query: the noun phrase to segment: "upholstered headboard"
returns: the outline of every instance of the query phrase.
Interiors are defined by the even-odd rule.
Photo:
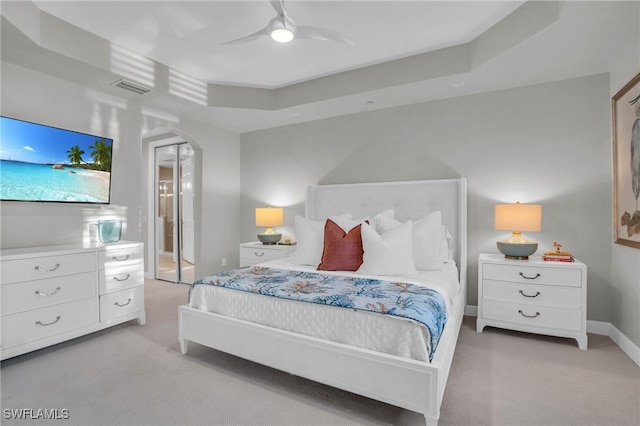
[[[352,184],[309,186],[307,191],[306,208],[306,217],[312,220],[324,220],[331,216],[350,212],[354,218],[372,216],[391,208],[395,209],[395,218],[400,221],[420,219],[428,213],[438,210],[442,211],[442,219],[453,237],[454,243],[453,255],[460,272],[460,282],[466,288],[467,220],[467,191],[465,178],[452,179]]]

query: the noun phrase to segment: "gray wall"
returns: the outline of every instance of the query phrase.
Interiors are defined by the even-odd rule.
[[[284,233],[292,233],[294,215],[304,213],[304,192],[307,185],[361,182],[415,180],[464,176],[468,179],[469,277],[469,305],[477,304],[477,255],[484,252],[497,253],[495,242],[508,234],[493,229],[493,205],[498,202],[534,202],[543,204],[542,232],[526,235],[540,243],[539,253],[552,247],[553,241],[559,241],[589,266],[588,319],[609,322],[613,319],[610,264],[611,242],[611,152],[609,106],[609,79],[607,73],[546,84],[419,104],[242,134],[242,163],[241,238],[246,241],[255,240],[256,227],[253,222],[253,208],[266,205],[286,206]]]
[[[612,244],[611,261],[612,274],[611,279],[612,317],[611,322],[638,347],[640,344],[640,250],[617,244]],[[620,52],[612,57],[610,75],[610,97],[614,96],[629,81],[640,71],[640,2],[625,3],[625,7],[636,8],[631,10],[616,22],[617,28],[626,29],[621,39],[626,41],[620,44]],[[613,242],[613,230],[611,240]]]
[[[239,226],[240,156],[239,135],[177,116],[171,111],[145,105],[145,98],[119,97],[91,90],[82,85],[8,63],[2,61],[1,94],[2,115],[114,138],[111,206],[95,207],[78,204],[68,205],[41,203],[1,202],[0,248],[11,248],[55,244],[76,243],[88,238],[88,222],[106,213],[125,219],[126,228],[122,239],[142,241],[150,214],[146,211],[147,159],[142,153],[142,136],[155,128],[175,128],[189,135],[201,150],[203,164],[201,185],[202,191],[200,216],[202,220],[200,243],[196,250],[201,256],[196,261],[201,275],[221,270],[221,258],[227,258],[231,264],[237,263],[238,256]]]

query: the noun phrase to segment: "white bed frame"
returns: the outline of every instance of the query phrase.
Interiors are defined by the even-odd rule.
[[[350,212],[355,217],[371,216],[390,208],[395,208],[396,218],[401,221],[420,218],[432,211],[441,210],[443,219],[454,239],[454,257],[460,273],[461,294],[450,315],[431,363],[404,358],[297,334],[183,306],[179,307],[179,338],[182,355],[188,352],[188,342],[194,342],[295,375],[423,414],[428,426],[437,426],[443,394],[449,373],[466,302],[467,242],[466,179],[460,179],[316,186],[309,187],[307,195],[306,216],[314,220],[323,220],[332,215]]]

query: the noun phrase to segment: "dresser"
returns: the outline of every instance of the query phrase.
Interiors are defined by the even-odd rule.
[[[587,267],[583,262],[554,262],[544,261],[538,256],[532,256],[527,260],[512,260],[496,254],[480,254],[478,264],[478,312],[476,328],[478,332],[482,332],[485,326],[490,326],[526,332],[571,338],[576,340],[580,349],[587,349],[586,317]]]
[[[240,267],[248,266],[267,261],[285,258],[291,255],[295,251],[296,247],[295,245],[265,245],[260,242],[250,242],[248,243],[241,243],[239,249]]]
[[[142,325],[146,320],[144,308],[144,268],[142,243],[122,241],[113,244],[62,245],[0,250],[0,293],[1,319],[0,356],[2,360],[103,329],[116,324],[135,319]]]

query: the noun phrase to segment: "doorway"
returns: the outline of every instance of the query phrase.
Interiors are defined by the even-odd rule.
[[[155,235],[155,278],[176,283],[192,283],[194,279],[195,256],[194,219],[194,149],[186,142],[155,147],[154,161],[155,165],[154,199],[155,203],[154,225]]]

